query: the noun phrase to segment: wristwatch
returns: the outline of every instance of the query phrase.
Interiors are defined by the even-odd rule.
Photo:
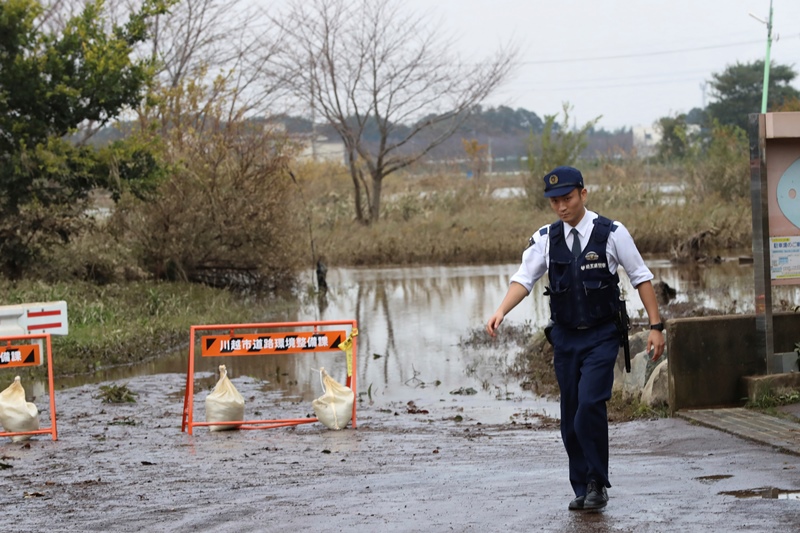
[[[650,324],[650,330],[656,330],[662,332],[663,332],[664,328],[664,322],[660,322],[655,324]]]

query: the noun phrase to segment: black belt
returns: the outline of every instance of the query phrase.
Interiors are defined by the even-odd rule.
[[[610,318],[592,325],[590,326],[579,326],[572,328],[568,328],[559,324],[559,326],[569,330],[586,330],[604,325],[610,323],[614,321],[614,317],[610,317]]]

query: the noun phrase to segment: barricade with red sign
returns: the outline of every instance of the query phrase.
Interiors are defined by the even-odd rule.
[[[41,427],[36,430],[17,432],[0,432],[0,437],[12,437],[22,435],[50,434],[53,440],[57,440],[57,429],[52,356],[51,345],[51,337],[50,333],[40,334],[14,335],[0,336],[0,371],[6,369],[41,365],[45,359],[47,363],[50,413],[50,427]],[[46,347],[46,358],[43,358],[41,353],[42,347]]]
[[[248,356],[265,356],[285,354],[302,354],[337,351],[342,351],[346,357],[347,373],[346,384],[357,398],[355,369],[357,325],[355,320],[342,321],[324,321],[192,326],[190,330],[189,360],[181,430],[192,435],[194,427],[229,424],[239,425],[241,429],[269,429],[318,422],[317,418],[198,422],[194,422],[194,381],[196,345],[199,340],[201,357]],[[356,429],[356,402],[353,402],[351,425]],[[288,332],[275,330],[289,328],[301,330]],[[346,329],[326,329],[332,327],[343,327]]]

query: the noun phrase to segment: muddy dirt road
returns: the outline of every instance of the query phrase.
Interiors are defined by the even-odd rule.
[[[192,437],[179,431],[185,375],[168,374],[131,379],[126,386],[139,395],[136,404],[103,404],[96,385],[56,392],[59,440],[39,436],[27,444],[4,440],[0,445],[3,504],[0,515],[6,531],[198,532],[369,531],[393,532],[594,531],[800,531],[800,500],[759,497],[766,488],[778,489],[774,494],[800,491],[800,458],[676,418],[612,425],[610,506],[602,513],[574,513],[565,509],[572,496],[566,473],[566,458],[557,430],[530,418],[499,425],[480,425],[456,404],[417,405],[418,414],[410,414],[406,404],[359,406],[358,429],[333,432],[316,423],[287,429],[211,433],[198,427]],[[244,377],[233,381],[248,401],[248,416],[258,410],[261,417],[292,417],[311,412],[310,406],[262,400],[258,382]],[[197,394],[197,418],[202,417],[203,392]],[[36,402],[46,408],[45,398]]]

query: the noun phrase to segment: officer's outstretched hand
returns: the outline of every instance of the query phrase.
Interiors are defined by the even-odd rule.
[[[651,349],[653,350],[653,355],[651,359],[654,362],[660,358],[664,351],[665,347],[665,338],[663,332],[656,330],[650,330],[647,341],[647,353],[650,353]]]
[[[496,311],[494,315],[489,319],[487,323],[486,330],[490,336],[494,337],[496,336],[496,332],[500,325],[503,321],[505,315],[500,311]]]

